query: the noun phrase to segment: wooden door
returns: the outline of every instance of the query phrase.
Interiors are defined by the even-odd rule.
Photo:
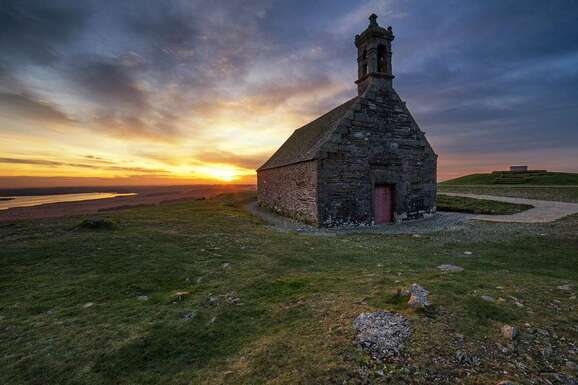
[[[374,191],[374,199],[375,221],[376,224],[389,223],[393,221],[393,217],[394,207],[393,203],[394,201],[394,190],[392,185],[376,185]]]

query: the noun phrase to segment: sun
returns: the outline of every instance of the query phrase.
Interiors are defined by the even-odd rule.
[[[236,169],[225,167],[204,167],[200,172],[205,175],[209,177],[227,182],[233,181],[239,178],[239,175]]]

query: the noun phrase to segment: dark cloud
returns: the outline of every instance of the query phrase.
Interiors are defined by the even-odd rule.
[[[7,115],[12,119],[16,119],[33,120],[46,123],[61,123],[68,124],[73,121],[64,113],[55,107],[43,101],[41,101],[32,96],[23,94],[0,93],[0,115]]]
[[[116,116],[114,114],[104,115],[95,120],[96,127],[112,136],[128,139],[142,139],[161,142],[173,142],[179,138],[180,132],[172,125],[170,120],[161,118],[157,121],[147,121],[137,116]]]
[[[0,163],[9,164],[18,164],[35,165],[53,167],[68,167],[90,169],[130,172],[137,172],[147,174],[168,174],[167,170],[159,169],[154,169],[138,167],[112,166],[92,165],[94,164],[75,163],[38,159],[12,158],[0,158]]]
[[[52,0],[48,1],[38,0],[3,0],[0,4],[0,50],[2,54],[0,61],[18,65],[22,61],[40,64],[48,64],[59,58],[59,50],[62,44],[72,40],[84,25],[87,18],[87,10],[78,2]]]
[[[128,115],[140,114],[149,108],[148,93],[138,86],[135,72],[131,66],[127,65],[116,59],[108,59],[101,57],[90,57],[78,59],[71,65],[69,73],[71,77],[87,99],[91,99],[102,107],[102,109],[108,111],[113,110],[126,113]]]

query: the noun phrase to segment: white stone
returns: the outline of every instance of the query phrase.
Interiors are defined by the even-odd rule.
[[[452,273],[460,272],[464,271],[464,267],[463,269],[462,267],[450,264],[443,264],[436,267],[443,272]]]

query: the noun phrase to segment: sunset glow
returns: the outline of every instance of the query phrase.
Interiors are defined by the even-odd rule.
[[[575,150],[578,145],[576,122],[578,47],[560,43],[574,41],[568,34],[575,28],[571,12],[539,4],[513,11],[502,4],[462,3],[455,9],[442,4],[435,12],[426,4],[399,1],[319,2],[314,16],[306,3],[257,1],[216,3],[209,7],[198,1],[185,2],[129,1],[124,7],[111,2],[57,0],[22,2],[10,1],[0,7],[0,25],[6,25],[0,45],[0,186],[73,183],[72,178],[93,178],[94,183],[202,183],[255,183],[255,171],[296,129],[355,95],[356,55],[352,36],[365,26],[368,14],[375,12],[394,28],[393,67],[395,87],[405,100],[439,156],[438,176],[441,180],[473,172],[490,171],[518,163],[551,170],[578,171]],[[448,13],[462,15],[446,24]],[[521,24],[534,26],[518,33]],[[543,47],[548,47],[548,54],[537,56]],[[497,23],[487,24],[488,15]]]
[[[204,175],[224,181],[229,182],[240,179],[236,170],[230,168],[222,167],[224,168],[210,167],[202,168],[199,170],[201,175]]]

